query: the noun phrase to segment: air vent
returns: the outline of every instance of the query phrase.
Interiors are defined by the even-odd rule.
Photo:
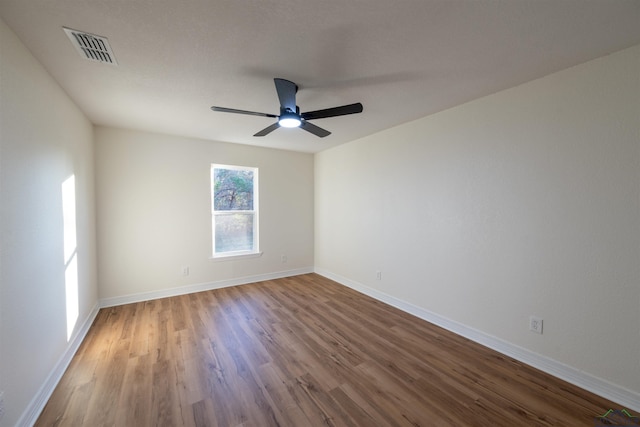
[[[117,65],[116,59],[108,42],[107,38],[63,27],[64,30],[74,46],[83,58],[93,61]]]

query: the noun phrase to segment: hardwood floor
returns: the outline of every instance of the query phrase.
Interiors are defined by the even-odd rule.
[[[594,426],[594,418],[617,405],[313,273],[300,276],[103,309],[35,425],[42,426],[365,426]]]

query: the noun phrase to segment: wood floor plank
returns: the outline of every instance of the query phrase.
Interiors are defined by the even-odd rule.
[[[282,426],[562,426],[594,425],[594,418],[617,405],[581,389],[315,274],[293,277],[102,309],[35,425],[40,426]]]
[[[131,387],[122,387],[122,391],[117,405],[113,408],[116,414],[115,419],[115,425],[151,425],[151,398],[150,400],[152,373],[149,355],[129,358],[123,380],[124,383],[131,384]]]

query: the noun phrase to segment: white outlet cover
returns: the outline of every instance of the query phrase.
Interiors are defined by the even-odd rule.
[[[530,316],[529,323],[529,329],[534,332],[540,334],[544,333],[543,332],[543,319],[539,317],[535,316]]]

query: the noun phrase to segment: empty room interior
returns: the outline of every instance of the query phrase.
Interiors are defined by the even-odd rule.
[[[381,426],[385,425],[640,425],[640,2],[634,0],[326,1],[159,1],[0,0],[0,427],[40,425]]]

